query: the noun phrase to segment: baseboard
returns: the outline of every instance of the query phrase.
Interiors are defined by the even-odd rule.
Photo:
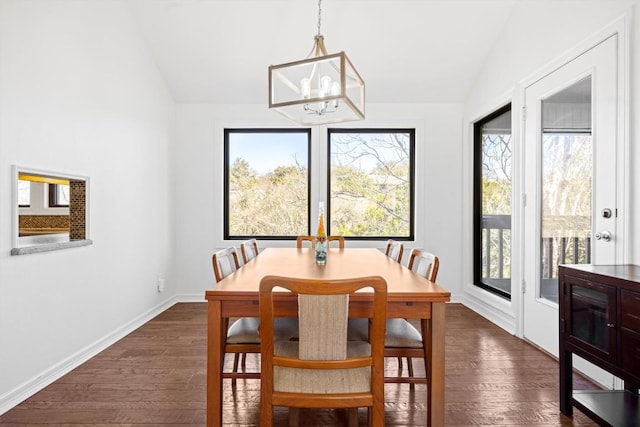
[[[511,334],[515,335],[516,330],[515,319],[512,314],[499,309],[492,305],[471,295],[467,294],[462,300],[462,304]]]
[[[180,294],[176,295],[176,302],[182,303],[201,302],[206,302],[204,292],[203,293],[195,294]]]
[[[173,296],[138,316],[131,321],[72,355],[20,385],[0,396],[0,415],[6,412],[55,381],[90,359],[113,344],[138,328],[179,301],[177,297]]]

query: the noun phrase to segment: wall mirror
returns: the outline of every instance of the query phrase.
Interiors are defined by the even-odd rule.
[[[88,245],[92,243],[88,236],[88,177],[13,166],[13,241],[12,256]]]

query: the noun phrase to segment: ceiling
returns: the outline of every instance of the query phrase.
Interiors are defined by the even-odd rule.
[[[463,102],[518,0],[324,0],[322,4],[321,29],[329,53],[344,51],[365,81],[367,103],[418,103]],[[267,102],[267,70],[269,65],[304,59],[311,51],[318,24],[318,4],[316,0],[127,0],[134,20],[178,103],[254,104]]]

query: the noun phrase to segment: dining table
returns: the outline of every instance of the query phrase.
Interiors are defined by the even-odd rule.
[[[426,368],[428,393],[422,394],[426,396],[426,425],[431,426],[444,426],[445,305],[450,299],[450,292],[388,257],[377,248],[329,248],[326,263],[322,265],[316,263],[314,250],[310,248],[266,248],[256,257],[218,283],[216,287],[205,292],[208,307],[207,378],[207,426],[223,426],[223,382],[224,346],[226,335],[227,319],[241,317],[259,317],[259,285],[262,278],[268,275],[272,275],[305,279],[322,279],[333,280],[380,275],[387,283],[387,318],[421,319],[427,323],[426,334],[423,339],[428,362]],[[362,290],[350,296],[349,317],[371,318],[372,292]],[[274,310],[278,317],[297,317],[297,296],[284,290],[274,295]]]

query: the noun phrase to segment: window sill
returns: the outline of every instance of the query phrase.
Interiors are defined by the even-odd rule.
[[[90,239],[84,239],[80,240],[76,240],[51,243],[45,243],[37,245],[33,245],[21,247],[13,248],[11,251],[11,255],[24,255],[43,252],[52,251],[70,248],[92,245],[93,241]]]

